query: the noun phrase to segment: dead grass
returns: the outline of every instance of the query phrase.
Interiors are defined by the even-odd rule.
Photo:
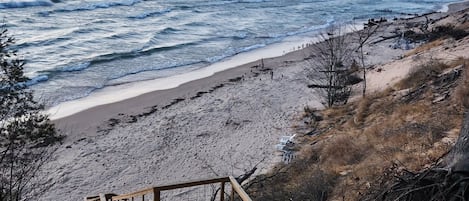
[[[305,112],[300,118],[302,122],[306,118],[315,119],[314,124],[308,124],[309,128],[320,131],[320,135],[308,136],[303,136],[300,140],[302,144],[293,163],[288,165],[279,165],[283,171],[273,171],[266,175],[262,175],[253,180],[254,183],[248,193],[256,200],[360,200],[363,195],[379,187],[394,174],[404,170],[417,171],[429,166],[435,162],[451,148],[457,138],[462,119],[463,107],[469,108],[469,72],[468,68],[469,60],[464,58],[459,58],[453,61],[443,62],[435,60],[429,60],[414,68],[410,75],[393,87],[396,91],[388,89],[342,106],[337,106],[320,111],[305,108]],[[435,81],[444,73],[461,64],[464,69],[462,76],[457,80]],[[442,44],[444,40],[440,39],[421,47],[415,52],[426,51]],[[438,101],[434,101],[436,97],[445,97]]]
[[[433,48],[440,47],[443,43],[444,45],[445,39],[440,38],[428,43],[425,43],[421,45],[406,53],[405,54],[404,56],[406,57],[418,54],[432,49]]]
[[[332,167],[332,169],[336,170],[335,173],[340,173],[337,171],[341,171],[344,166],[356,164],[360,162],[366,155],[366,151],[370,147],[360,145],[362,144],[354,143],[359,140],[355,138],[356,135],[341,134],[331,140],[329,143],[325,145],[324,149],[321,153],[321,161],[325,166]]]
[[[455,63],[455,65],[464,65],[463,75],[457,88],[456,87],[454,98],[457,103],[465,108],[469,108],[469,71],[467,66],[469,65],[469,59],[458,59]]]
[[[410,71],[409,75],[398,83],[396,85],[397,88],[403,90],[401,89],[413,88],[421,85],[436,77],[446,69],[451,67],[451,66],[447,64],[440,61],[431,59],[422,64],[416,66]]]
[[[451,61],[449,64],[450,67],[454,67],[462,65],[467,65],[465,66],[469,65],[469,59],[463,57],[460,57],[456,58],[457,59]]]
[[[469,95],[469,73],[465,73],[464,79],[457,81],[459,86],[450,89],[450,97],[436,103],[432,102],[433,93],[437,93],[439,86],[431,86],[423,88],[422,96],[418,96],[410,102],[402,96],[396,95],[395,91],[389,90],[372,95],[360,100],[343,106],[331,108],[319,112],[322,120],[315,127],[323,132],[319,135],[302,137],[303,144],[293,163],[286,166],[288,170],[280,177],[272,177],[269,182],[258,185],[255,189],[264,188],[261,195],[257,191],[249,192],[255,200],[327,200],[359,200],[362,195],[379,186],[387,172],[407,170],[417,171],[427,167],[448,151],[457,136],[454,130],[461,126],[462,110],[458,105],[467,100],[460,100]],[[422,73],[433,71],[438,71],[430,75],[437,75],[449,66],[454,66],[458,63],[424,65],[428,69],[416,71]],[[412,86],[408,92],[420,87],[415,83],[435,84],[431,81],[433,76],[424,76],[419,82],[411,81],[404,86]]]
[[[355,127],[363,126],[365,120],[368,115],[368,110],[371,103],[371,98],[367,97],[364,97],[358,102],[357,107],[356,113],[353,120],[353,125],[357,126]]]

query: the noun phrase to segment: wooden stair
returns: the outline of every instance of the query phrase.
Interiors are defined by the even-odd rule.
[[[247,194],[238,182],[234,177],[230,176],[231,177],[225,177],[206,180],[202,180],[183,183],[161,186],[157,186],[126,194],[120,195],[109,193],[111,194],[100,194],[97,196],[93,196],[85,197],[83,201],[135,201],[139,200],[162,201],[161,193],[167,191],[187,188],[199,186],[204,186],[208,185],[219,184],[220,186],[213,196],[212,199],[218,196],[219,201],[232,201],[236,200],[247,201],[253,201]],[[231,185],[231,190],[226,191],[225,187],[227,183]]]

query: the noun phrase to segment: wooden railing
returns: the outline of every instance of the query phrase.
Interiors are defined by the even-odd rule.
[[[161,194],[163,191],[167,191],[180,189],[219,183],[220,185],[219,189],[214,193],[220,193],[218,197],[220,201],[225,201],[225,199],[229,199],[229,201],[234,201],[236,197],[243,201],[252,201],[250,197],[247,194],[242,188],[235,178],[230,176],[231,177],[226,177],[207,180],[190,182],[170,185],[154,187],[127,194],[112,196],[110,199],[106,196],[105,200],[101,199],[98,201],[127,201],[142,200],[149,199],[153,201],[161,201]],[[231,184],[231,189],[229,197],[225,195],[227,191],[226,192],[225,186],[227,183]],[[96,198],[99,196],[95,196],[92,198]],[[104,195],[100,197],[105,197]]]

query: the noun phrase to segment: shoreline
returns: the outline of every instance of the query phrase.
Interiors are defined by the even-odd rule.
[[[187,73],[166,78],[137,82],[109,88],[105,90],[97,92],[97,96],[90,96],[76,101],[72,101],[65,103],[74,110],[73,105],[79,103],[78,112],[73,111],[68,114],[68,110],[61,114],[54,112],[54,110],[60,109],[61,105],[49,109],[48,112],[53,114],[51,119],[58,124],[66,122],[65,128],[80,128],[96,126],[98,121],[105,121],[113,117],[122,116],[123,113],[127,115],[138,115],[147,112],[156,107],[164,107],[168,105],[173,101],[177,99],[187,99],[195,96],[200,92],[208,91],[221,84],[228,82],[232,79],[238,79],[242,77],[250,77],[260,73],[258,69],[252,68],[261,65],[261,60],[250,52],[246,52],[237,55],[224,61],[216,63],[210,66]],[[304,49],[290,52],[284,54],[278,50],[276,54],[282,53],[283,55],[270,57],[262,59],[266,68],[278,67],[272,63],[293,62],[301,61],[304,56]],[[157,85],[167,81],[171,82],[170,86],[165,86],[155,90],[154,87],[145,87],[145,85]],[[256,59],[243,64],[243,60],[233,61],[239,57],[245,56],[252,57]],[[116,97],[116,92],[113,88],[121,88],[119,89],[132,95]],[[255,50],[253,52],[260,51],[262,52],[256,56],[268,54],[271,48]],[[102,104],[101,98],[110,98],[106,103]],[[286,48],[287,44],[275,44]],[[177,79],[181,77],[191,80]],[[138,87],[144,87],[140,92]],[[190,76],[196,76],[191,78],[186,78]],[[74,122],[75,126],[69,123]],[[93,130],[86,129],[88,132]],[[232,65],[223,65],[227,63]],[[93,106],[93,103],[99,104]]]
[[[79,99],[64,102],[52,107],[48,108],[46,112],[50,115],[51,120],[58,120],[98,107],[123,101],[130,101],[137,97],[150,93],[178,88],[182,85],[201,79],[206,79],[219,73],[234,68],[238,68],[250,64],[259,63],[261,59],[269,59],[281,57],[294,52],[302,52],[303,50],[295,48],[303,47],[307,44],[318,41],[318,37],[321,31],[328,27],[324,27],[315,31],[285,38],[281,42],[268,45],[264,47],[250,51],[241,53],[212,64],[206,67],[192,71],[168,77],[146,80],[114,86],[109,86],[102,89],[98,90],[87,96]],[[456,12],[469,5],[469,0],[462,0],[464,1],[446,4],[443,8],[434,12]],[[356,25],[362,25],[365,21],[361,22],[357,22]]]
[[[302,50],[295,49],[316,40],[320,30],[286,38],[281,42],[268,45],[264,47],[250,51],[241,53],[209,65],[205,67],[181,74],[166,77],[123,84],[115,86],[109,86],[94,92],[88,96],[78,99],[64,102],[47,109],[47,113],[51,114],[51,120],[57,120],[63,118],[100,106],[128,100],[149,93],[177,88],[185,84],[201,79],[205,79],[227,70],[235,68],[239,68],[249,64],[260,63],[261,58],[265,60],[284,56],[293,52]],[[117,96],[116,93],[125,94],[124,96]]]

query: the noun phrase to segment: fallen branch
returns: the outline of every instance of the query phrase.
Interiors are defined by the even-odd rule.
[[[375,44],[391,39],[396,38],[401,36],[401,34],[395,34],[397,35],[387,36],[381,36],[382,39],[372,42],[371,44]]]

